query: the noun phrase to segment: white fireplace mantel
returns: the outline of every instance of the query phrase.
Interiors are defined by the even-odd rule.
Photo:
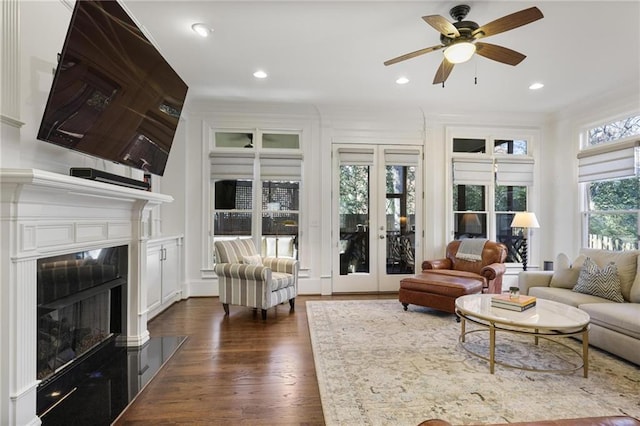
[[[0,169],[0,425],[38,425],[40,421],[36,414],[36,333],[37,327],[36,262],[39,258],[86,250],[119,245],[129,245],[127,328],[122,342],[130,346],[140,346],[148,340],[145,272],[146,268],[146,243],[149,238],[149,219],[151,209],[160,204],[173,201],[172,196],[118,186],[35,169]]]

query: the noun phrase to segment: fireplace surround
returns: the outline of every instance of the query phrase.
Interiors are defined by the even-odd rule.
[[[116,186],[34,169],[5,169],[0,169],[0,293],[0,322],[2,329],[0,335],[0,425],[37,425],[41,423],[36,411],[36,395],[40,380],[38,376],[38,262],[43,263],[42,259],[80,252],[126,246],[126,285],[122,286],[124,311],[121,315],[121,333],[113,338],[114,344],[122,347],[141,348],[149,339],[147,328],[147,299],[146,276],[147,242],[151,236],[150,213],[155,206],[172,201],[172,197],[162,194]],[[54,371],[59,367],[54,363]]]

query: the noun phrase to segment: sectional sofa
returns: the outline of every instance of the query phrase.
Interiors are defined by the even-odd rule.
[[[591,316],[591,325],[589,335],[589,343],[593,346],[607,351],[640,366],[640,251],[610,251],[594,249],[582,249],[578,257],[570,263],[568,257],[562,254],[557,257],[554,271],[524,271],[519,274],[519,285],[521,293],[572,305],[585,311]],[[615,295],[615,287],[619,287],[619,294]]]

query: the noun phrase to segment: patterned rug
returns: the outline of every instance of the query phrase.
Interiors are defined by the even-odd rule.
[[[308,321],[326,425],[416,425],[425,419],[438,418],[457,424],[524,421],[608,415],[629,415],[640,418],[640,368],[593,348],[589,352],[589,377],[584,379],[581,369],[570,373],[544,373],[527,371],[496,365],[495,374],[490,374],[487,362],[466,352],[458,341],[460,326],[452,315],[410,305],[406,313],[397,300],[374,300],[370,301],[307,301]],[[565,368],[582,363],[578,355],[563,346],[542,340],[537,348],[531,340],[513,334],[497,333],[496,357],[510,363],[545,368]],[[478,332],[467,336],[468,348],[486,354],[488,333]],[[571,338],[560,339],[577,352],[581,350],[581,343]]]

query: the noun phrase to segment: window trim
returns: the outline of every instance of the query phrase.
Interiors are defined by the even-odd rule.
[[[446,203],[447,215],[445,220],[448,239],[453,239],[455,234],[455,219],[453,207],[453,162],[457,161],[489,159],[494,164],[509,162],[533,163],[531,185],[524,185],[514,182],[515,186],[527,186],[527,207],[529,211],[537,211],[539,204],[539,185],[535,184],[539,179],[539,169],[540,165],[536,158],[541,131],[522,128],[496,126],[492,127],[479,127],[447,126],[445,130],[447,163],[446,191],[447,197]],[[495,189],[497,185],[494,166],[494,176],[490,183],[476,181],[476,184],[485,186],[486,196],[487,232],[488,238],[493,239],[497,238],[497,225],[495,205]],[[487,154],[453,153],[453,138],[485,139]],[[514,155],[493,152],[494,140],[525,140],[527,144],[527,155],[520,154]],[[539,258],[539,250],[542,238],[531,238],[529,242],[529,257],[528,266],[532,269],[541,268],[541,262]],[[521,263],[506,263],[508,269],[521,268]]]

